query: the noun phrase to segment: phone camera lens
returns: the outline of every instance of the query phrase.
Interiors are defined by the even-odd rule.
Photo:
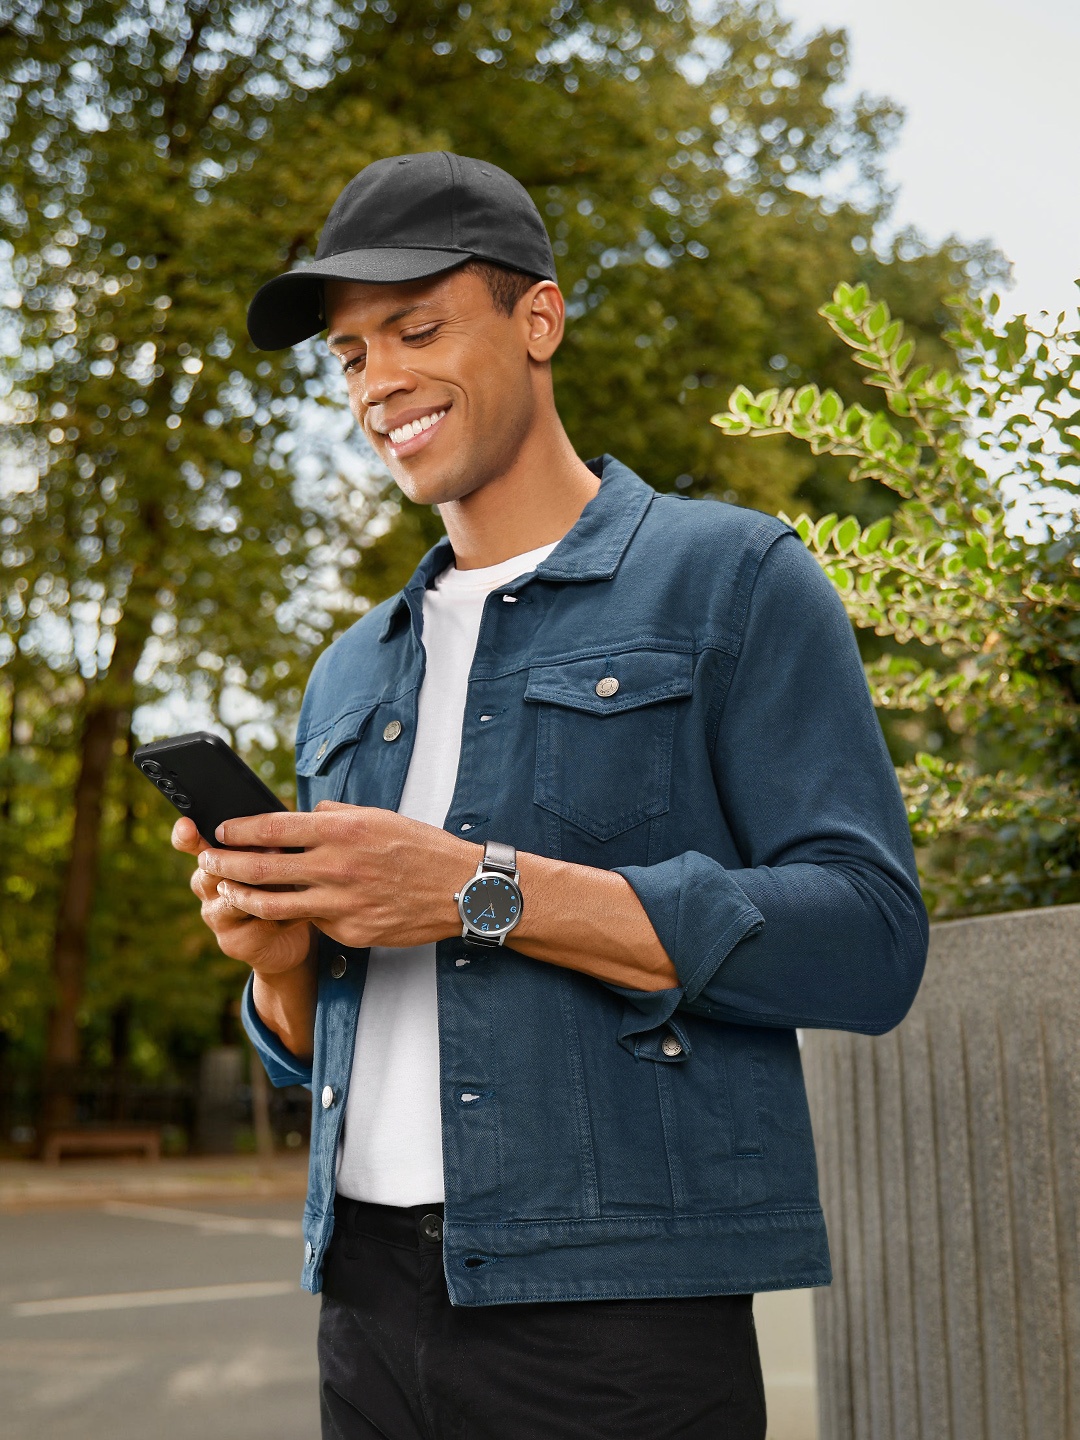
[[[169,797],[174,805],[183,810],[187,810],[191,808],[191,800],[187,795],[175,789]]]
[[[141,767],[144,773],[150,777],[155,778],[161,775],[162,771],[161,765],[151,760],[148,760],[143,762]]]
[[[158,787],[166,794],[171,796],[177,788],[174,782],[168,778],[162,777],[157,780]]]

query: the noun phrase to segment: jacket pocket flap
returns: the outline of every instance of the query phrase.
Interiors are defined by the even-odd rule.
[[[342,748],[357,741],[375,707],[371,706],[363,710],[351,712],[339,718],[329,726],[311,734],[302,741],[297,740],[296,753],[296,775],[308,778],[324,773]]]
[[[548,703],[600,716],[614,714],[666,700],[691,695],[693,684],[693,658],[691,653],[643,650],[577,660],[531,668],[525,692],[525,700]]]

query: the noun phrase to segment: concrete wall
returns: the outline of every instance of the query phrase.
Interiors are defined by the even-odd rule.
[[[834,1284],[815,1297],[821,1440],[1080,1440],[1080,906],[1066,906],[935,925],[926,979],[911,1013],[896,1032],[876,1038],[808,1031],[803,1048],[835,1274]]]

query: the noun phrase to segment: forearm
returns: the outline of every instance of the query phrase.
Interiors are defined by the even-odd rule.
[[[227,850],[206,849],[199,861],[207,875],[221,877],[217,893],[239,912],[273,922],[306,922],[345,946],[405,948],[461,935],[461,922],[455,898],[474,875],[484,847],[434,827],[384,810],[324,802],[312,813],[283,813],[227,822],[220,828]],[[677,974],[644,908],[630,884],[617,873],[519,852],[523,903],[521,919],[506,941],[510,947],[544,962],[575,969],[625,989],[657,991],[678,986]],[[271,973],[260,967],[252,997],[260,1020],[298,1057],[312,1054],[316,985],[313,952],[308,957],[306,974],[295,973],[292,963]],[[243,853],[245,843],[260,849]]]
[[[318,937],[313,928],[310,948],[304,961],[298,966],[279,973],[256,971],[253,978],[252,997],[258,1017],[298,1059],[307,1062],[313,1057],[317,987],[316,960]]]
[[[621,874],[523,853],[518,858],[524,900],[521,920],[505,941],[507,946],[541,961],[589,974],[601,980],[632,989],[657,990],[678,986],[678,976],[634,890]]]

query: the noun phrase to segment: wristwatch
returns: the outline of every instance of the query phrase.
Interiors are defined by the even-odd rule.
[[[462,890],[454,895],[463,924],[462,937],[470,944],[489,947],[502,946],[507,935],[520,921],[523,903],[520,887],[515,846],[488,840],[474,877]]]

